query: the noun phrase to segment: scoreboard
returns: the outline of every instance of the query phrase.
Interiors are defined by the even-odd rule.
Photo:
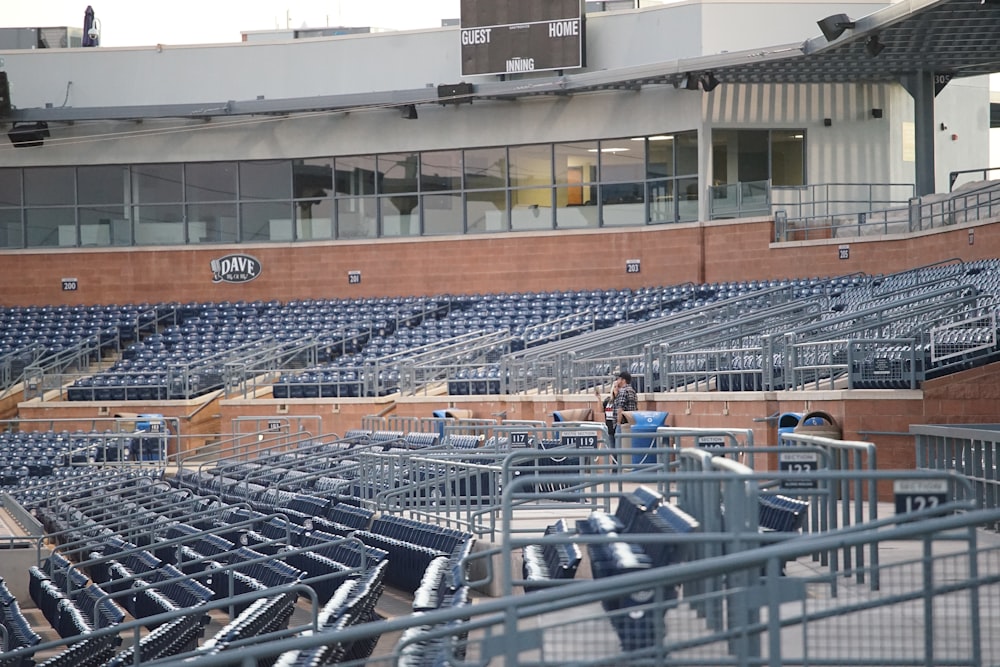
[[[463,76],[521,73],[584,67],[584,0],[461,0],[461,59]]]

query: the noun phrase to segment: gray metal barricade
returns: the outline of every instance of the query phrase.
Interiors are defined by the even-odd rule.
[[[916,466],[921,469],[953,471],[967,480],[971,486],[972,499],[979,506],[986,508],[1000,508],[1000,424],[939,425],[911,425],[910,430],[915,436]],[[994,529],[1000,530],[999,523]]]

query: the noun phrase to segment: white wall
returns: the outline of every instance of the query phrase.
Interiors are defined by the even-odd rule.
[[[263,43],[256,42],[199,46],[168,46],[62,49],[1,52],[10,80],[13,105],[22,108],[51,106],[103,107],[255,100],[259,96],[275,99],[413,89],[461,81],[460,42],[458,27]],[[809,3],[745,2],[732,0],[685,0],[677,3],[638,10],[600,14],[587,20],[587,71],[639,65],[802,41],[820,34],[816,21],[836,11],[869,12],[885,4],[867,2]],[[428,88],[428,99],[436,99],[436,89]],[[469,77],[471,81],[496,79],[492,77]]]
[[[913,120],[912,100],[900,85],[823,84],[819,85],[722,85],[710,93],[650,85],[639,91],[605,91],[564,97],[542,96],[509,101],[476,100],[475,104],[443,107],[434,103],[420,106],[418,120],[403,120],[395,109],[190,121],[101,122],[54,126],[44,148],[3,152],[5,166],[26,165],[254,159],[340,155],[622,137],[709,128],[802,128],[808,131],[807,177],[810,183],[843,181],[914,182],[913,163],[904,159],[908,145],[907,124]],[[407,32],[349,36],[271,44],[242,44],[189,47],[15,51],[4,53],[15,106],[101,107],[253,100],[260,94],[270,99],[407,89],[460,81],[458,33],[454,27]],[[593,17],[588,23],[588,69],[608,69],[801,40],[818,35],[815,20],[842,10],[857,18],[881,6],[873,3],[797,3],[685,0],[671,5]],[[952,81],[936,100],[936,114],[951,130],[937,135],[937,189],[946,189],[949,170],[985,166],[988,161],[988,94],[985,79]],[[872,119],[870,109],[883,108],[883,119]],[[429,87],[427,100],[436,100],[436,89]],[[707,154],[702,157],[703,171],[710,166]]]
[[[950,171],[991,167],[989,140],[989,77],[971,77],[951,81],[935,99],[935,146],[936,190],[940,192],[948,192],[948,175]],[[948,127],[944,131],[940,127],[942,121]]]
[[[852,0],[829,2],[762,2],[742,0],[704,0],[699,3],[702,10],[702,27],[704,54],[709,55],[799,42],[822,35],[816,22],[830,15],[845,13],[855,20],[888,6],[891,2],[872,2],[868,0]]]

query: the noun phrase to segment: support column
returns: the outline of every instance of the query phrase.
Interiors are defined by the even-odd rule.
[[[916,195],[921,196],[934,193],[936,189],[934,129],[934,100],[935,96],[934,73],[921,70],[904,76],[902,83],[914,99],[915,143],[915,179]]]

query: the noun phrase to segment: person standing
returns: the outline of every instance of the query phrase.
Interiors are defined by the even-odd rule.
[[[605,418],[611,438],[614,439],[615,433],[618,427],[625,420],[622,413],[637,410],[637,395],[631,384],[631,373],[627,370],[621,370],[615,374],[615,378],[610,396],[603,399],[602,403],[605,413]],[[600,399],[602,398],[599,390],[595,389],[595,395]]]

